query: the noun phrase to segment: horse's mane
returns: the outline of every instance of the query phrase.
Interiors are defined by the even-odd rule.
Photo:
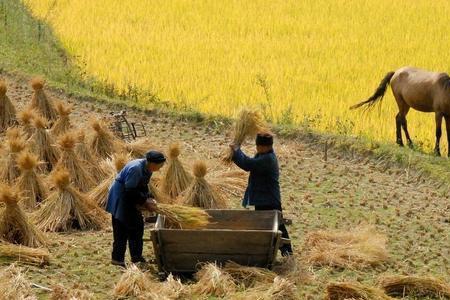
[[[439,79],[439,83],[445,88],[443,89],[450,90],[450,76],[446,73],[442,73]]]

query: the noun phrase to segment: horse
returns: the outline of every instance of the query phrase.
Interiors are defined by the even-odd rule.
[[[421,112],[435,112],[436,134],[436,141],[434,151],[437,156],[441,156],[440,149],[440,140],[442,133],[442,119],[445,119],[447,135],[447,139],[449,150],[448,155],[450,158],[450,78],[447,73],[437,72],[433,72],[412,67],[403,67],[395,71],[392,71],[387,73],[372,96],[366,100],[350,107],[350,109],[356,109],[362,107],[369,109],[373,108],[376,103],[381,102],[389,85],[391,86],[392,92],[397,103],[399,111],[395,118],[396,124],[396,143],[400,146],[404,146],[402,138],[401,128],[403,128],[408,145],[413,148],[413,143],[408,132],[406,116],[411,108]]]

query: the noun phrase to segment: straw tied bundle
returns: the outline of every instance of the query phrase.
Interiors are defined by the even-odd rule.
[[[202,209],[180,205],[168,204],[158,204],[156,211],[157,213],[165,216],[165,221],[167,226],[172,228],[191,229],[203,228],[207,226],[209,222],[210,217],[208,213]]]
[[[6,84],[4,81],[0,81],[0,132],[2,132],[7,129],[7,128],[16,124],[16,111],[14,106],[7,95],[6,96],[7,89]]]
[[[18,113],[18,120],[24,131],[26,136],[26,139],[28,139],[32,136],[34,132],[34,128],[32,124],[32,122],[35,116],[36,116],[36,112],[30,108],[26,108]]]
[[[0,181],[9,183],[13,183],[18,176],[20,175],[20,171],[17,165],[16,160],[18,154],[25,149],[26,145],[22,132],[19,129],[15,128],[7,131],[6,149],[6,153],[3,153],[1,160],[0,167]]]
[[[48,265],[50,261],[50,255],[47,249],[41,248],[33,248],[15,244],[6,242],[0,241],[0,259],[13,262],[25,263],[33,265],[37,265],[41,266],[44,265]]]
[[[96,181],[101,181],[107,178],[108,174],[101,166],[87,145],[85,141],[85,134],[84,130],[77,131],[76,138],[75,151],[76,155],[80,158],[86,166],[88,170],[89,174],[93,176]]]
[[[173,199],[177,198],[180,194],[188,188],[193,179],[191,175],[186,171],[182,163],[178,158],[181,152],[179,144],[172,144],[169,148],[168,154],[169,158],[168,166],[165,173],[163,177],[161,189],[162,191]]]
[[[33,122],[35,127],[35,131],[31,139],[33,143],[33,147],[34,153],[38,155],[39,160],[45,162],[41,169],[45,171],[51,171],[58,161],[59,155],[58,149],[56,147],[53,139],[51,135],[46,131],[47,124],[47,120],[40,116],[35,116]]]
[[[57,119],[57,111],[52,100],[47,97],[46,93],[43,89],[45,83],[43,79],[39,78],[35,78],[31,80],[31,85],[34,91],[32,97],[30,107],[38,112],[48,120],[52,122]]]
[[[450,284],[445,282],[440,279],[432,277],[404,276],[386,276],[380,280],[379,284],[389,296],[399,296],[403,297],[411,295],[418,297],[432,297],[450,299]]]
[[[104,123],[97,120],[91,121],[91,126],[93,130],[89,143],[90,148],[93,154],[100,158],[105,159],[111,157],[115,153],[122,149],[122,144],[113,134],[109,129],[107,129]]]
[[[72,106],[70,105],[66,105],[62,102],[58,102],[56,105],[56,110],[59,116],[57,120],[53,126],[51,130],[51,134],[54,136],[57,136],[62,134],[70,130],[71,126],[70,120],[69,116],[72,110]]]

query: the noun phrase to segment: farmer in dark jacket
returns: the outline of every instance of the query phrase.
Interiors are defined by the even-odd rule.
[[[158,171],[163,165],[166,159],[162,153],[155,151],[151,151],[146,154],[146,158],[142,159],[137,159],[130,162],[119,172],[109,192],[106,210],[112,214],[113,238],[112,265],[126,266],[124,261],[127,242],[128,242],[131,259],[132,263],[142,262],[146,262],[142,256],[143,246],[144,221],[139,206],[153,212],[156,208],[156,203],[153,199],[149,191],[148,184],[153,172]]]
[[[245,171],[250,172],[247,189],[246,189],[243,201],[243,206],[246,207],[249,205],[255,206],[255,210],[277,210],[282,211],[279,181],[279,168],[277,158],[273,148],[273,136],[268,133],[257,134],[256,143],[257,154],[252,158],[245,155],[240,148],[240,145],[231,145],[233,152],[233,160],[236,165]],[[290,244],[284,245],[280,248],[283,256],[292,255],[292,248]],[[283,238],[290,239],[287,230],[284,224],[280,224],[279,229],[282,233]]]

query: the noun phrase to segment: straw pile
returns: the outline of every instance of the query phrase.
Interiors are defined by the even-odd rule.
[[[13,264],[6,268],[0,269],[0,300],[33,300],[37,299],[31,287],[31,283],[26,279],[21,269]]]
[[[133,142],[128,142],[124,144],[125,150],[126,152],[130,153],[131,157],[136,158],[144,158],[146,154],[150,149],[154,149],[155,148],[152,144],[150,140],[146,138],[142,138],[132,141]]]
[[[85,141],[85,134],[84,130],[77,131],[77,138],[75,146],[75,151],[76,155],[80,158],[86,166],[90,174],[94,177],[95,181],[101,181],[107,178],[108,174],[101,166],[88,147]]]
[[[255,110],[244,109],[240,111],[240,112],[234,124],[233,131],[233,144],[241,145],[247,138],[256,136],[257,133],[262,132],[269,132],[268,127],[262,115],[259,111]],[[230,149],[228,153],[223,159],[225,162],[230,163],[232,159],[233,153]]]
[[[160,214],[165,216],[165,221],[167,226],[171,228],[191,229],[204,228],[209,224],[209,220],[210,216],[207,212],[203,210],[198,208],[179,205],[167,204],[158,204],[157,206],[156,213]]]
[[[215,264],[211,263],[206,263],[195,275],[196,280],[197,278],[197,283],[192,286],[192,292],[197,295],[206,296],[223,297],[236,291],[237,287],[231,275],[224,272]]]
[[[155,292],[152,296],[146,299],[160,300],[159,299],[163,300],[172,299],[190,299],[190,289],[186,286],[181,283],[180,279],[175,279],[171,273],[166,280],[158,286]]]
[[[207,173],[207,168],[205,163],[200,161],[196,161],[193,166],[194,179],[191,184],[188,188],[181,196],[185,205],[187,205],[209,209],[226,208],[226,201],[223,195],[213,186],[208,183],[204,178]]]
[[[181,193],[187,189],[192,181],[192,177],[185,169],[182,163],[178,158],[181,152],[179,144],[172,144],[169,148],[168,155],[169,159],[167,168],[165,173],[163,177],[161,190],[175,200]]]
[[[51,130],[51,134],[54,136],[58,136],[70,130],[71,126],[70,120],[69,116],[72,110],[72,106],[70,105],[65,105],[63,102],[59,101],[56,105],[56,110],[59,116],[57,120],[53,126]]]
[[[50,255],[47,249],[37,248],[32,248],[14,244],[6,242],[0,242],[0,259],[4,259],[9,261],[13,261],[21,263],[25,263],[35,265],[48,265],[50,261]]]
[[[306,258],[309,263],[318,266],[331,266],[349,268],[361,268],[379,265],[388,260],[388,253],[386,249],[387,238],[384,235],[377,233],[373,227],[362,227],[352,231],[319,231],[311,233],[306,236],[305,247],[307,254]]]
[[[35,78],[31,81],[31,85],[34,91],[33,93],[30,108],[34,109],[40,113],[44,117],[51,122],[57,120],[57,112],[52,101],[47,96],[44,90],[43,91],[44,85],[44,80],[40,78]]]
[[[233,277],[234,281],[237,285],[244,284],[245,288],[249,288],[253,287],[257,284],[268,284],[272,283],[277,275],[273,272],[267,269],[263,268],[243,266],[231,261],[225,264],[223,271],[229,274]]]
[[[58,142],[59,147],[60,151],[60,157],[56,165],[56,170],[61,168],[67,170],[71,176],[73,184],[77,188],[82,192],[86,192],[90,190],[95,184],[94,180],[89,172],[88,167],[84,165],[82,160],[77,156],[74,150],[76,139],[76,135],[72,132],[67,132],[59,137]]]
[[[113,296],[120,298],[135,297],[139,297],[143,295],[148,292],[151,292],[153,283],[149,276],[145,273],[140,270],[136,265],[132,264],[123,274],[119,280],[114,287]]]
[[[17,158],[17,163],[20,170],[21,174],[17,180],[16,185],[18,189],[22,192],[22,198],[21,203],[25,208],[32,209],[36,208],[37,204],[42,201],[46,198],[48,194],[48,190],[41,177],[36,173],[36,169],[39,163],[37,156],[28,152],[21,152]]]
[[[272,271],[283,278],[288,279],[296,284],[303,284],[311,282],[313,278],[312,274],[306,269],[304,265],[300,260],[300,258],[295,255],[289,255],[280,259],[279,264],[273,266]]]
[[[93,133],[90,139],[89,144],[91,150],[93,154],[101,158],[105,159],[111,157],[115,153],[122,149],[121,141],[117,140],[117,139],[109,129],[101,122],[97,120],[92,120],[91,125],[93,129]]]
[[[16,123],[16,111],[14,106],[7,95],[6,96],[7,89],[6,84],[4,81],[0,81],[0,132],[2,132],[11,126],[15,125]]]
[[[96,230],[104,228],[108,219],[106,213],[101,209],[89,198],[77,190],[70,184],[69,173],[63,169],[58,169],[51,175],[53,183],[56,188],[42,204],[41,208],[36,213],[35,217],[36,223],[41,230],[48,231],[67,231],[71,229],[91,230]]]
[[[11,243],[23,245],[29,247],[36,248],[46,246],[47,240],[43,233],[38,230],[33,224],[29,222],[29,218],[25,214],[18,204],[20,199],[18,190],[4,184],[0,184],[0,202],[7,204],[0,214],[0,239]]]
[[[22,127],[25,133],[26,137],[26,139],[28,139],[32,136],[34,132],[34,128],[32,124],[32,122],[35,116],[36,116],[36,112],[30,108],[26,108],[24,109],[18,113],[18,117],[19,123]]]
[[[0,181],[9,183],[13,183],[20,175],[20,171],[17,165],[16,160],[18,154],[25,149],[26,143],[21,133],[18,129],[8,129],[7,134],[6,147],[7,145],[6,153],[3,153],[1,160],[0,167]]]
[[[89,300],[94,298],[93,294],[89,293],[88,291],[76,288],[66,288],[61,285],[57,285],[52,288],[52,292],[50,296],[50,300]]]
[[[403,297],[407,296],[426,297],[435,297],[440,299],[445,298],[450,299],[450,285],[442,280],[437,278],[431,277],[403,276],[386,276],[380,280],[379,284],[389,296],[399,296]]]
[[[365,286],[359,283],[355,282],[344,282],[340,283],[330,283],[327,287],[327,293],[325,299],[330,300],[358,299],[369,300],[390,300],[394,299],[388,296],[381,290],[377,288]]]
[[[56,164],[58,160],[59,154],[58,150],[54,144],[54,141],[51,135],[47,132],[46,128],[47,124],[47,120],[40,116],[35,116],[33,123],[35,127],[35,131],[31,139],[33,140],[33,147],[34,153],[38,155],[39,160],[45,162],[41,169],[47,171],[51,171]]]

